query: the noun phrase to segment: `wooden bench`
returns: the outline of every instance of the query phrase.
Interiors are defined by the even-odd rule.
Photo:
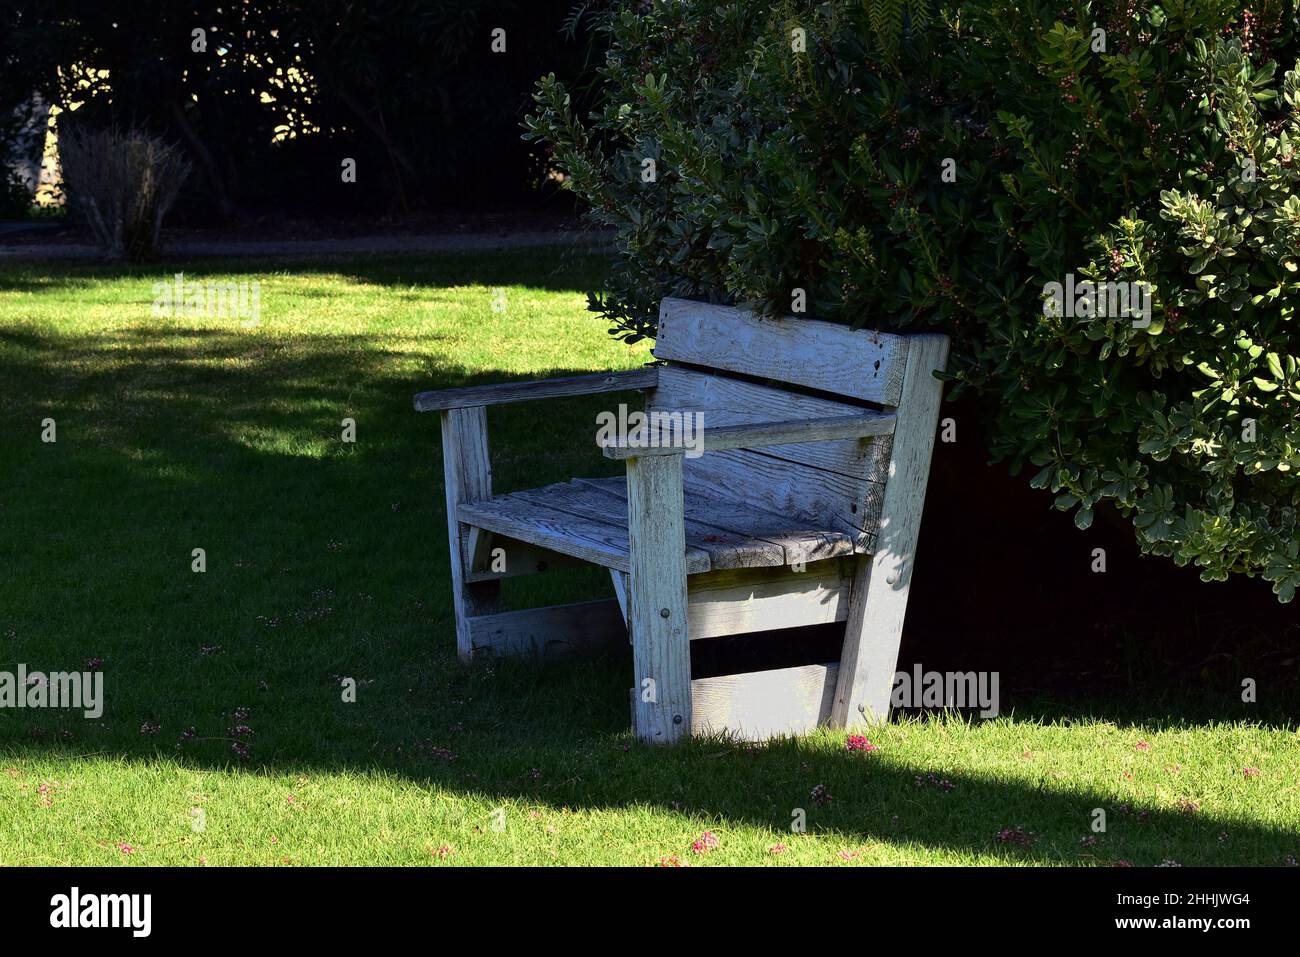
[[[691,733],[730,732],[749,739],[802,731],[825,722],[838,727],[887,718],[941,395],[948,339],[932,334],[902,336],[863,331],[809,319],[760,317],[738,309],[667,298],[663,302],[654,356],[664,364],[625,372],[420,393],[414,408],[440,412],[458,651],[463,662],[478,654],[544,654],[580,650],[631,637],[634,663],[633,728],[642,741],[674,742]],[[702,449],[606,443],[604,455],[626,461],[626,478],[573,481],[505,495],[493,496],[484,407],[499,403],[626,390],[645,390],[647,412],[700,413]],[[847,623],[840,662],[691,680],[689,641],[837,621]],[[499,579],[576,561],[608,567],[617,599],[510,612],[500,610]]]

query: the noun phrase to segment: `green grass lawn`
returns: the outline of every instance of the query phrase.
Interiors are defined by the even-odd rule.
[[[900,720],[870,734],[879,751],[852,754],[836,732],[754,747],[711,740],[665,751],[636,745],[628,729],[629,660],[458,665],[449,591],[437,418],[411,411],[416,390],[636,366],[648,352],[614,342],[583,307],[601,263],[572,253],[539,250],[490,255],[381,257],[279,264],[228,261],[184,266],[189,279],[260,280],[261,320],[153,317],[153,286],[182,267],[126,270],[74,265],[0,267],[0,670],[80,670],[89,659],[102,659],[108,705],[99,721],[60,711],[0,710],[0,865],[35,864],[771,864],[1280,864],[1300,851],[1300,740],[1287,718],[1244,720],[1239,707],[1218,721],[1153,714],[1138,701],[1065,702],[972,724],[951,716]],[[595,413],[612,401],[609,396],[500,407],[489,412],[498,491],[620,470],[594,451]],[[508,583],[507,600],[515,606],[609,595],[608,577],[594,569]],[[1085,844],[1096,807],[1106,810],[1107,832]],[[356,703],[342,701],[342,677],[357,680]],[[691,850],[706,830],[719,838],[715,850]],[[341,441],[342,419],[356,420],[356,443]],[[56,420],[57,442],[40,441],[45,418]],[[206,550],[206,573],[191,571],[193,549]],[[806,813],[807,833],[791,832],[797,808]]]

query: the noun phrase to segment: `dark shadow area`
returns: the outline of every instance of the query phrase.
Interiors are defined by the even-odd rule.
[[[1030,490],[1027,475],[1010,476],[1002,466],[989,466],[978,415],[972,403],[946,403],[941,415],[958,420],[958,442],[936,442],[899,668],[918,662],[939,670],[1000,670],[1009,702],[1048,695],[1061,702],[1074,698],[1137,695],[1148,700],[1171,695],[1241,703],[1242,681],[1253,679],[1259,703],[1297,702],[1300,685],[1300,606],[1279,604],[1268,582],[1237,577],[1225,583],[1203,583],[1195,567],[1178,568],[1171,560],[1140,555],[1129,520],[1108,509],[1099,509],[1092,529],[1075,529],[1071,515],[1053,510],[1051,493]],[[1097,548],[1105,550],[1106,572],[1092,571]],[[1256,713],[1258,706],[1246,706],[1240,714]]]
[[[325,253],[317,255],[274,256],[274,272],[347,277],[355,282],[420,294],[421,301],[438,302],[439,295],[450,298],[457,294],[452,287],[470,285],[510,287],[519,286],[555,291],[595,291],[609,258],[593,247],[608,241],[602,234],[579,231],[577,235],[591,237],[591,245],[576,244],[512,249],[504,256],[501,251],[510,247],[508,234],[501,237],[501,250],[462,250],[409,254]],[[211,279],[266,275],[268,263],[265,257],[192,258],[170,255],[155,263],[134,265],[85,262],[24,262],[8,264],[0,272],[0,292],[57,293],[64,290],[81,289],[98,280],[136,279],[151,282],[171,282],[176,272],[183,272],[187,280],[201,282]],[[589,278],[589,284],[575,285],[575,276]],[[148,308],[153,296],[144,294],[140,303]]]
[[[691,677],[699,678],[827,663],[839,661],[844,631],[843,624],[830,623],[796,628],[787,628],[735,636],[720,636],[691,643]]]

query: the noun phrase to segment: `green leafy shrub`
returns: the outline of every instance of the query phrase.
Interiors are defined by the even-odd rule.
[[[953,392],[974,388],[987,410],[994,457],[1039,468],[1033,479],[1086,529],[1103,501],[1131,518],[1143,550],[1201,566],[1203,579],[1262,574],[1286,602],[1299,584],[1300,374],[1294,301],[1300,289],[1300,178],[1296,11],[1292,0],[1252,5],[1196,0],[1076,3],[1003,0],[929,6],[888,0],[788,1],[770,7],[717,0],[618,5],[603,22],[609,43],[600,108],[587,118],[574,116],[567,91],[551,76],[540,81],[525,136],[549,143],[553,161],[599,222],[617,229],[618,264],[592,306],[629,340],[653,335],[657,303],[665,294],[739,303],[770,312],[789,312],[797,288],[820,319],[900,329],[939,326],[954,338]],[[1057,309],[1044,299],[1050,283],[1118,283],[1151,293],[1148,316]]]

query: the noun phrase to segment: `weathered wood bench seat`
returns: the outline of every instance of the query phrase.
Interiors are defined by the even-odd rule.
[[[665,364],[624,372],[420,393],[415,409],[441,412],[458,649],[465,662],[477,654],[542,654],[595,647],[609,640],[632,640],[636,684],[632,691],[633,730],[645,741],[670,742],[692,733],[730,731],[750,738],[887,717],[940,399],[948,339],[937,335],[902,336],[855,330],[809,319],[759,317],[738,309],[667,298],[663,303],[654,355]],[[583,479],[502,495],[492,495],[485,411],[489,404],[636,389],[645,392],[652,442],[619,437],[602,445],[605,456],[626,462],[626,477]],[[845,621],[845,637],[840,662],[691,680],[689,644],[694,639]],[[616,599],[510,612],[500,610],[499,580],[579,560],[610,569]],[[703,425],[688,447],[671,428],[688,415]]]
[[[626,573],[630,568],[626,478],[584,479],[495,497],[487,501],[461,504],[457,514],[462,523]],[[690,576],[718,569],[778,567],[863,552],[845,532],[817,529],[815,521],[774,514],[739,501],[727,501],[688,489],[684,494],[686,571]]]

